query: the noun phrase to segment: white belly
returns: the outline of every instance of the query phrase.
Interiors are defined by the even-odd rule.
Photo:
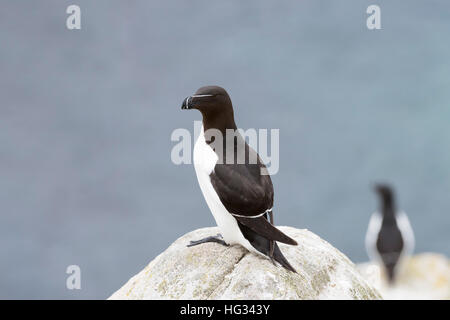
[[[231,245],[236,244],[240,244],[250,251],[257,253],[259,253],[249,242],[243,235],[239,227],[235,218],[225,208],[211,183],[210,176],[218,160],[218,156],[205,141],[203,127],[202,127],[198,138],[194,148],[194,155],[193,157],[195,170],[199,184],[207,204],[210,210],[211,211],[223,238],[226,243]]]

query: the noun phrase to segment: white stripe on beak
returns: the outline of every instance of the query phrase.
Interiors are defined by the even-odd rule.
[[[208,94],[204,94],[202,95],[196,95],[190,96],[193,98],[209,97],[213,96],[214,95]]]

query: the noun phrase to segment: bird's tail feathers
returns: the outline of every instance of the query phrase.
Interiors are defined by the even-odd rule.
[[[297,273],[295,269],[291,266],[287,259],[285,258],[276,242],[274,242],[274,249],[273,256],[274,260],[284,267],[286,269],[295,273]]]
[[[291,245],[297,245],[296,241],[271,224],[265,217],[256,218],[252,218],[236,217],[237,220],[260,235],[268,239]]]

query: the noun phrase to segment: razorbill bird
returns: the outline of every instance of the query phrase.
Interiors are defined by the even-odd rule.
[[[414,235],[407,215],[401,211],[397,211],[393,190],[390,186],[380,184],[375,186],[375,190],[378,194],[380,198],[380,211],[373,213],[371,217],[366,235],[365,243],[367,252],[371,260],[381,265],[384,269],[389,284],[394,284],[398,268],[404,257],[412,253],[414,246]]]
[[[203,119],[203,126],[194,147],[193,161],[198,181],[203,194],[209,208],[213,215],[221,234],[196,241],[191,241],[190,246],[196,245],[207,242],[215,242],[227,245],[239,244],[250,251],[267,257],[291,271],[296,272],[283,255],[278,246],[276,241],[292,245],[297,245],[296,241],[283,233],[273,225],[273,201],[274,193],[271,179],[264,164],[257,153],[246,142],[237,129],[235,122],[231,99],[223,88],[216,86],[208,86],[199,88],[195,94],[184,99],[181,109],[196,109],[201,112]],[[232,145],[232,149],[227,147],[227,142]],[[245,159],[240,158],[244,153]]]

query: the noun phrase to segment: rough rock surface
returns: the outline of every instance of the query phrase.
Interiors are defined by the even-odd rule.
[[[369,263],[359,264],[358,268],[365,278],[375,287],[379,290],[384,299],[450,299],[450,262],[445,256],[434,253],[422,253],[411,257],[404,262],[399,271],[397,283],[393,286],[387,286],[385,276],[377,264]]]
[[[356,269],[354,265],[345,255],[311,232],[288,227],[278,227],[284,232],[295,239],[300,244],[296,247],[280,244],[280,248],[298,273],[292,273],[279,266],[274,266],[270,260],[249,252],[240,246],[232,246],[228,247],[214,243],[209,243],[191,247],[186,247],[190,240],[197,240],[211,235],[215,235],[220,231],[216,228],[204,228],[188,233],[177,240],[139,273],[133,277],[108,299],[377,299],[381,298],[377,290],[372,287]]]

